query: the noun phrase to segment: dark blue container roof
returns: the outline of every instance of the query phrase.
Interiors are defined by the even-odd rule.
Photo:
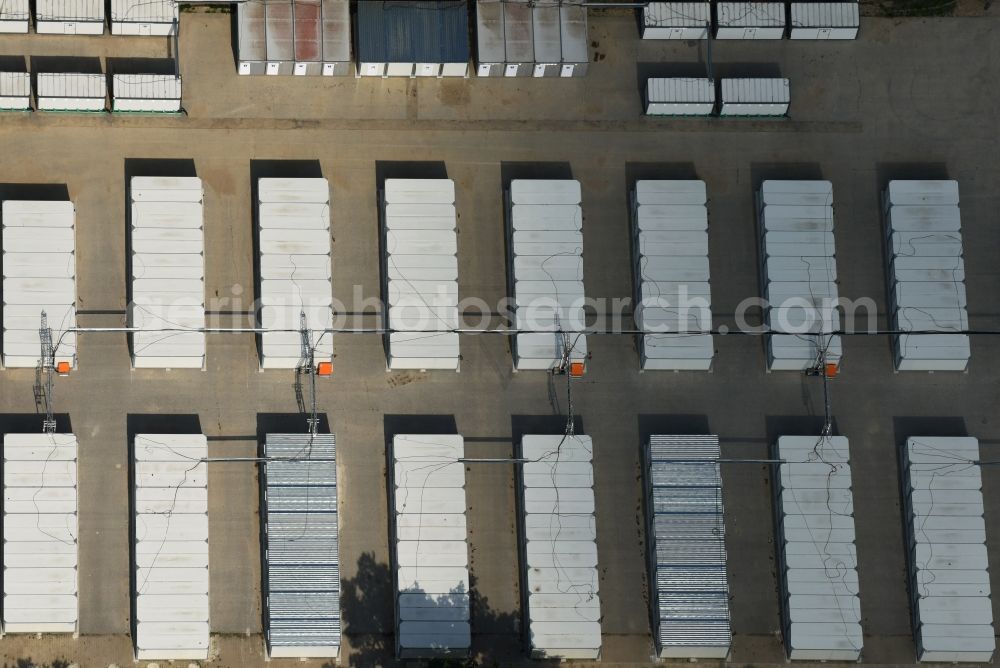
[[[468,7],[466,0],[415,1],[411,0],[361,0],[358,4],[356,42],[359,62],[444,62],[451,63],[468,61],[470,57]]]

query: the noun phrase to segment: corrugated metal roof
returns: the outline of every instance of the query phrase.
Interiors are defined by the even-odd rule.
[[[3,584],[4,592],[4,627],[6,633],[72,633],[77,631],[78,613],[78,535],[76,470],[78,444],[73,434],[5,434],[3,446],[4,468],[4,506],[3,510],[4,550]]]
[[[36,73],[36,84],[37,94],[41,97],[68,98],[84,98],[105,99],[107,92],[107,82],[104,74],[96,73],[43,73]]]
[[[731,642],[721,481],[719,466],[720,449],[717,436],[676,436],[652,435],[645,447],[646,506],[648,515],[651,580],[657,584],[654,594],[654,635],[660,657],[726,658]],[[666,182],[645,182],[636,191],[644,193]]]
[[[790,7],[790,26],[795,27],[844,27],[855,28],[859,26],[859,2],[791,2]]]
[[[112,95],[116,98],[175,100],[181,100],[181,77],[157,74],[115,74],[112,78]]]
[[[358,4],[356,45],[358,61],[364,63],[463,63],[468,61],[470,53],[467,2],[463,0],[444,0],[416,3],[405,1],[387,0],[383,2],[362,2]]]
[[[27,72],[0,72],[0,97],[17,97],[30,96],[31,92],[31,85],[30,74]]]
[[[278,61],[291,62],[295,56],[293,9],[291,0],[268,0],[264,3],[265,17],[265,37],[267,57],[267,61]]]
[[[350,4],[348,0],[322,0],[322,61],[330,63],[351,62],[351,31]]]
[[[265,6],[263,2],[249,1],[237,4],[238,40],[238,56],[240,61],[254,61],[261,62],[266,60],[267,52],[265,22]]]
[[[36,21],[103,22],[105,17],[105,5],[104,0],[37,0],[35,11]]]
[[[173,0],[111,0],[111,20],[115,22],[138,23],[173,23],[179,20],[179,5]]]
[[[27,21],[30,15],[29,0],[6,0],[0,4],[0,21]]]
[[[294,58],[296,62],[318,62],[322,60],[322,35],[323,29],[321,0],[294,0],[293,4],[294,24]]]
[[[785,27],[785,5],[781,2],[735,2],[721,1],[717,3],[718,25],[730,27],[740,26],[753,27]]]
[[[134,551],[136,623],[135,632],[136,657],[140,660],[159,659],[207,659],[209,643],[208,509],[207,500],[207,438],[200,434],[136,434],[133,445],[136,499],[151,491],[172,497],[166,510],[150,507],[134,507]],[[189,490],[196,493],[191,495],[181,495]]]
[[[647,6],[643,8],[643,17],[644,25],[648,27],[703,27],[711,23],[711,2],[649,2]]]
[[[262,511],[265,551],[267,637],[270,655],[284,657],[337,657],[341,639],[340,586],[335,435],[329,434],[266,434],[264,456],[269,459],[263,466],[262,473],[265,485]]]
[[[325,178],[263,178],[258,180],[258,218],[260,247],[260,323],[262,327],[277,330],[297,330],[300,326],[300,314],[305,313],[316,360],[330,359],[332,355],[332,336],[322,335],[322,331],[331,328],[333,320],[331,279],[332,275],[329,200],[329,185]],[[300,362],[302,354],[301,335],[296,331],[274,331],[261,334],[261,363],[264,368],[295,368]]]

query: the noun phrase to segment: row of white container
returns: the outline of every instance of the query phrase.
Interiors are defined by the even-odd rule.
[[[588,435],[523,435],[516,454],[521,460],[518,479],[521,588],[527,641],[533,659],[599,659],[602,645],[593,466],[593,443]]]
[[[707,39],[712,26],[712,4],[716,7],[715,39],[781,39],[787,35],[790,39],[813,40],[848,40],[857,38],[860,20],[858,2],[790,2],[786,31],[786,8],[784,2],[710,2],[705,0],[684,2],[649,2],[642,10],[642,39],[659,39],[690,40]]]
[[[849,447],[847,439],[841,436],[781,436],[774,446],[774,459],[783,462],[776,466],[775,503],[779,584],[781,599],[783,637],[790,660],[825,661],[854,661],[859,659],[863,645]]]
[[[36,109],[44,111],[105,112],[108,87],[107,76],[99,73],[35,73],[35,89]],[[111,110],[117,112],[148,112],[177,113],[181,111],[181,79],[177,76],[157,74],[116,74],[111,76]],[[32,109],[32,74],[25,72],[0,72],[0,111],[28,111]]]
[[[710,331],[712,326],[711,295],[709,276],[707,198],[705,183],[701,181],[673,180],[667,181],[640,180],[636,182],[632,196],[634,304],[636,325],[643,334],[638,335],[641,369],[646,370],[709,370],[714,356],[714,345]]]
[[[135,368],[204,368],[206,341],[206,333],[175,331],[179,328],[203,329],[205,325],[205,282],[203,207],[204,195],[201,180],[195,177],[133,177],[130,182],[131,284],[129,326],[143,330],[130,334],[132,363]]]
[[[412,435],[393,436],[391,482],[393,564],[396,589],[395,605],[397,657],[403,659],[415,658],[460,657],[467,656],[471,647],[469,566],[466,515],[464,441],[461,435]]]
[[[102,35],[105,28],[105,0],[35,0],[31,3],[27,0],[5,0],[0,6],[0,33],[28,33],[31,13],[30,3],[34,4],[34,18],[35,32],[41,34]],[[179,20],[179,4],[173,0],[110,0],[110,19],[112,35],[175,35]]]
[[[989,576],[989,564],[983,502],[978,439],[967,437],[909,437],[901,453],[901,466],[911,615],[918,660],[941,662],[971,661],[989,663],[996,648]]]
[[[333,326],[333,315],[329,185],[325,178],[259,178],[257,182],[257,226],[259,253],[259,297],[261,306],[258,325],[273,330],[258,334],[261,369],[296,369],[311,357],[317,362],[333,360],[333,337],[327,331]],[[302,326],[311,331],[305,341],[301,332]]]
[[[514,327],[529,332],[516,334],[512,345],[515,370],[559,368],[565,362],[584,363],[587,356],[584,307],[582,214],[580,183],[574,180],[532,180],[514,179],[505,193],[508,260],[508,292],[514,301]]]
[[[887,274],[892,329],[903,332],[942,332],[938,334],[898,334],[893,337],[894,355],[897,370],[966,370],[971,355],[969,335],[962,333],[968,330],[968,320],[958,186],[956,181],[897,181],[890,181],[883,195],[883,217],[885,221]]]
[[[393,369],[458,369],[460,360],[458,326],[458,265],[454,182],[449,179],[386,179],[380,194],[380,211],[385,244],[382,256],[383,300],[386,305],[386,326],[394,331],[387,335],[388,368]],[[443,330],[438,334],[429,330]]]
[[[134,438],[133,534],[134,538],[133,562],[134,630],[135,653],[138,660],[176,659],[206,660],[209,652],[209,541],[207,470],[207,438],[201,434],[137,434]]]
[[[77,440],[73,434],[5,434],[3,442],[3,594],[3,632],[8,633],[76,633],[78,629],[78,529]]]
[[[261,467],[262,494],[261,503],[262,534],[264,543],[264,582],[263,603],[268,654],[272,658],[338,658],[341,642],[340,578],[338,498],[335,438],[333,434],[266,434],[263,454],[266,460]]]
[[[664,659],[692,658],[724,660],[728,656],[732,642],[721,474],[719,460],[721,455],[718,436],[686,436],[652,435],[645,445],[644,469],[647,549],[650,584],[650,601],[653,636],[658,658]]]
[[[837,306],[839,295],[837,283],[832,184],[828,181],[786,181],[764,180],[757,194],[757,209],[761,288],[761,294],[768,302],[764,319],[772,334],[767,336],[768,370],[804,370],[815,367],[820,363],[838,364],[842,353],[841,337],[829,333],[841,328]]]
[[[343,76],[351,73],[351,31],[350,2],[346,0],[277,1],[251,0],[237,4],[237,70],[240,75],[303,75]]]
[[[43,312],[52,331],[52,342],[56,346],[54,363],[76,366],[76,333],[70,330],[76,326],[75,208],[70,201],[34,201],[6,200],[2,202],[3,298],[3,365],[8,368],[35,368],[39,363],[41,347],[39,332]]]
[[[585,76],[589,61],[589,49],[587,8],[579,4],[561,3],[499,2],[495,0],[478,0],[476,8],[477,75],[481,77],[556,77]]]
[[[790,88],[788,78],[732,78],[720,80],[721,94],[721,105],[719,104],[715,80],[707,78],[680,77],[676,78],[650,78],[646,82],[644,108],[647,116],[709,116],[717,112],[721,116],[786,116],[790,102]]]

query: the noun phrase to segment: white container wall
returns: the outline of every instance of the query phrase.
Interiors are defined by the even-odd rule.
[[[787,116],[790,100],[790,88],[788,79],[780,78],[743,78],[739,79],[721,79],[722,102],[720,112],[721,116]]]
[[[560,367],[568,350],[570,362],[585,362],[587,355],[584,306],[582,213],[580,183],[574,180],[532,180],[514,179],[506,196],[506,218],[508,242],[508,294],[514,298],[514,327],[521,332],[515,335],[513,343],[514,368],[547,370]]]
[[[58,342],[54,362],[76,365],[76,333],[68,330],[76,327],[75,216],[74,203],[67,201],[29,201],[7,200],[2,203],[3,295],[3,362],[6,367],[35,368],[41,360],[41,343],[39,335],[41,313],[45,311],[54,344]]]
[[[782,39],[785,31],[785,4],[781,2],[733,2],[721,1],[716,3],[717,18],[716,39]]]
[[[36,73],[36,89],[37,109],[43,111],[100,112],[106,110],[107,82],[104,74],[96,73]]]
[[[537,5],[532,12],[532,19],[533,49],[535,61],[532,76],[537,77],[553,77],[560,76],[562,55],[561,37],[560,14],[558,5]]]
[[[599,659],[601,649],[601,626],[593,469],[593,443],[588,435],[524,435],[519,445],[519,457],[527,461],[519,465],[518,490],[520,505],[521,588],[526,632],[532,659]]]
[[[506,3],[496,2],[489,0],[476,0],[476,33],[477,46],[476,53],[477,77],[504,76],[506,57],[504,19],[504,14]]]
[[[533,76],[535,61],[534,32],[534,7],[524,3],[502,3],[504,15],[505,62],[503,76],[511,77],[520,76]]]
[[[645,333],[638,336],[642,370],[710,370],[714,354],[712,334],[711,294],[709,278],[707,198],[704,182],[691,180],[636,181],[632,195],[634,303],[636,328]]]
[[[448,369],[457,371],[460,363],[458,326],[458,265],[454,182],[449,179],[386,179],[380,194],[385,241],[383,261],[383,296],[387,311],[385,325],[392,330],[387,336],[388,368],[393,369]]]
[[[645,446],[645,486],[646,528],[653,631],[658,657],[662,659],[697,658],[724,660],[728,655],[732,639],[730,620],[726,546],[718,436],[681,436],[651,435]]]
[[[30,74],[26,72],[0,72],[0,111],[26,111],[31,109],[31,91]]]
[[[645,115],[684,116],[705,116],[713,113],[716,101],[716,92],[714,80],[705,78],[651,78],[647,80],[645,98]]]
[[[28,0],[7,0],[0,4],[0,33],[27,33],[29,30],[30,9]]]
[[[996,648],[983,502],[979,444],[977,439],[969,437],[909,437],[902,452],[902,467],[909,589],[917,659],[926,662],[990,662]]]
[[[295,369],[303,362],[303,338],[300,332],[302,314],[309,330],[308,345],[313,349],[315,362],[333,360],[333,335],[327,332],[333,325],[329,185],[325,178],[260,178],[258,182],[258,205],[260,308],[259,322],[262,328],[281,331],[268,331],[259,335],[261,368]]]
[[[790,39],[834,40],[847,40],[856,39],[859,27],[859,2],[791,2],[789,15],[790,30],[789,35]]]
[[[711,23],[711,2],[649,2],[642,10],[642,39],[661,39],[690,40],[707,39]]]
[[[391,499],[392,538],[396,592],[395,608],[396,618],[397,657],[401,659],[416,658],[463,657],[468,655],[471,643],[469,566],[466,515],[464,443],[461,435],[412,435],[394,435],[392,446]]]
[[[36,0],[35,11],[35,31],[40,34],[102,35],[104,31],[105,17],[105,0]]]
[[[839,364],[842,354],[841,337],[830,333],[841,329],[837,302],[838,298],[832,184],[828,181],[782,181],[768,180],[763,182],[757,196],[757,210],[763,298],[768,302],[765,313],[765,323],[772,333],[767,336],[768,369],[801,371],[818,367],[820,363]]]
[[[135,651],[137,660],[206,660],[209,652],[209,536],[207,474],[207,438],[200,434],[137,434],[134,438],[134,549],[133,578]]]
[[[863,646],[849,446],[847,438],[838,436],[783,436],[778,438],[773,455],[785,463],[777,465],[774,485],[778,548],[778,568],[782,610],[782,630],[787,653],[791,660],[820,661],[857,661]]]
[[[4,504],[3,515],[4,559],[3,578],[4,599],[3,622],[5,633],[76,633],[78,626],[78,548],[77,438],[72,434],[24,434],[4,434],[3,453]]]
[[[111,33],[117,35],[162,36],[174,35],[179,25],[179,4],[174,0],[110,0],[111,14]]]
[[[313,658],[338,658],[341,642],[340,579],[337,483],[335,437],[331,434],[267,434],[263,451],[268,461],[262,467],[263,488],[262,507],[265,588],[264,601],[268,657]]]
[[[133,177],[130,184],[131,212],[131,303],[130,326],[142,330],[130,334],[133,365],[137,368],[204,368],[207,337],[203,331],[179,332],[177,328],[203,329],[205,325],[203,190],[201,180],[195,177]]]
[[[112,79],[112,110],[118,112],[142,112],[179,113],[181,109],[181,96],[182,90],[181,77],[157,74],[115,74]]]
[[[892,329],[904,332],[941,332],[926,334],[900,334],[893,337],[895,365],[898,371],[962,371],[967,369],[970,357],[969,325],[965,281],[964,255],[957,181],[909,181],[891,180],[883,195],[883,215],[885,222],[888,287]]]

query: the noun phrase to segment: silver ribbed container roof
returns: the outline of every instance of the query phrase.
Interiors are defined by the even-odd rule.
[[[266,612],[268,650],[271,657],[338,657],[341,637],[340,586],[335,435],[331,434],[268,434],[265,441],[264,494],[262,512],[265,538]]]
[[[719,462],[720,449],[717,436],[678,436],[652,435],[646,445],[645,454],[646,503],[650,577],[655,586],[651,598],[654,632],[658,656],[662,658],[727,658],[732,640],[729,618],[728,578],[726,570],[725,529]]]

